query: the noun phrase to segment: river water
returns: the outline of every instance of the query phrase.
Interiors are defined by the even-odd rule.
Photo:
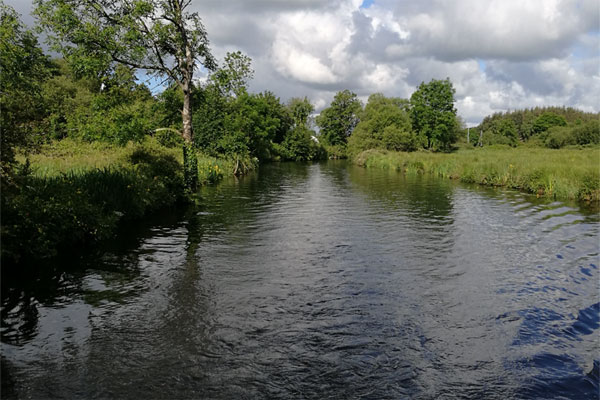
[[[249,176],[202,189],[201,206],[192,212],[170,212],[125,231],[113,242],[90,254],[66,256],[55,266],[44,266],[45,274],[2,277],[2,398],[245,399],[263,398],[366,399],[509,398],[570,399],[599,398],[598,368],[600,356],[599,241],[600,220],[597,210],[561,202],[543,201],[515,192],[461,185],[447,180],[358,168],[339,161],[316,164],[272,163]]]

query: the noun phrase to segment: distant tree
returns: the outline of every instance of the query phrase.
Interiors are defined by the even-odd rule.
[[[550,128],[556,126],[566,126],[567,124],[565,118],[552,112],[545,112],[538,117],[537,117],[533,124],[533,128],[532,129],[534,133],[541,133],[546,131]]]
[[[321,136],[331,145],[346,145],[347,139],[350,135],[359,121],[358,115],[362,109],[362,105],[358,99],[356,94],[348,90],[337,92],[329,108],[324,109],[316,119],[316,122],[320,129]]]
[[[308,126],[309,116],[314,111],[314,107],[306,97],[302,98],[291,98],[288,104],[288,109],[290,110],[291,116],[295,126]]]
[[[495,129],[495,133],[505,138],[511,146],[516,146],[518,139],[517,129],[515,124],[513,120],[509,118],[504,118],[499,120],[498,120],[494,127]]]
[[[411,123],[408,111],[409,105],[407,100],[399,98],[388,98],[378,93],[370,96],[364,109],[360,114],[360,121],[355,128],[352,134],[348,139],[348,156],[353,157],[365,150],[377,148],[399,151],[412,151],[421,146],[420,140],[411,129]]]
[[[216,70],[210,77],[211,83],[215,85],[223,97],[235,97],[247,92],[247,86],[250,80],[253,78],[254,72],[251,66],[252,61],[251,58],[238,51],[234,52],[228,52],[225,57],[223,65]]]
[[[81,71],[89,73],[108,68],[116,63],[143,70],[162,78],[175,82],[183,92],[182,119],[182,135],[187,145],[191,144],[193,139],[192,116],[192,97],[194,70],[201,65],[211,70],[215,69],[216,63],[210,51],[208,37],[198,14],[187,12],[191,0],[138,0],[134,1],[122,0],[35,0],[37,15],[42,25],[52,33],[51,38],[54,49],[62,52],[65,57]],[[197,176],[195,162],[186,163],[186,172],[189,186],[195,186],[195,180]]]
[[[591,120],[583,124],[580,124],[573,128],[573,136],[577,144],[583,145],[590,144],[600,144],[600,119]]]
[[[426,84],[422,82],[410,98],[411,108],[411,116],[413,129],[419,134],[427,138],[427,148],[440,147],[446,149],[455,141],[456,121],[456,110],[454,107],[454,95],[455,91],[449,78],[442,80],[433,80]]]
[[[37,39],[33,33],[25,28],[15,10],[0,2],[0,153],[0,164],[2,176],[8,173],[14,161],[14,153],[15,147],[25,145],[36,128],[36,123],[43,118],[44,112],[42,89],[44,81],[51,76],[50,62],[39,47]]]

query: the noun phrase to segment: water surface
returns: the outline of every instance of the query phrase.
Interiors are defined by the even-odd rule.
[[[600,304],[599,293],[599,217],[596,211],[563,202],[540,201],[520,193],[460,185],[451,181],[354,167],[338,161],[318,164],[272,164],[250,176],[202,189],[202,206],[192,212],[171,212],[123,234],[102,249],[46,269],[46,274],[2,278],[2,398],[370,398],[502,398],[598,398]]]

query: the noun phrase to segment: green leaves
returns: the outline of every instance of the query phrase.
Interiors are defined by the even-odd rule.
[[[419,134],[427,138],[427,147],[431,149],[435,147],[447,149],[454,140],[456,111],[454,107],[454,95],[455,91],[449,79],[442,80],[433,80],[426,84],[422,82],[410,98],[411,107],[410,112],[413,129]]]
[[[361,152],[369,149],[378,148],[399,151],[413,151],[421,144],[411,129],[410,119],[407,111],[408,103],[406,100],[398,98],[387,98],[381,94],[377,93],[370,96],[367,104],[359,116],[360,120],[348,140],[348,156],[355,157]]]
[[[50,62],[38,46],[37,39],[32,32],[26,29],[21,22],[17,13],[10,7],[0,3],[0,124],[2,131],[0,138],[0,154],[2,175],[9,170],[14,160],[14,150],[16,146],[25,145],[34,131],[38,122],[43,118],[42,84],[51,75]]]
[[[337,92],[329,108],[323,110],[317,118],[316,122],[320,129],[321,135],[330,145],[345,145],[348,137],[352,132],[359,121],[358,115],[362,110],[362,105],[358,99],[356,94],[348,90]]]
[[[314,107],[306,97],[302,98],[293,98],[289,101],[288,108],[290,112],[295,125],[298,126],[304,126],[308,125],[308,119],[310,115],[314,110]]]

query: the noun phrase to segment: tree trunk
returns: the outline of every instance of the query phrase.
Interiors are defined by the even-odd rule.
[[[183,89],[183,93],[184,97],[182,113],[183,129],[182,133],[185,143],[189,145],[193,143],[192,115],[191,104],[191,93],[187,85]]]
[[[198,175],[197,160],[195,150],[193,143],[192,113],[191,110],[191,93],[189,89],[189,85],[183,85],[184,103],[182,113],[183,129],[182,134],[184,141],[183,151],[184,165],[184,178],[186,189],[192,191],[196,190],[198,182]]]

